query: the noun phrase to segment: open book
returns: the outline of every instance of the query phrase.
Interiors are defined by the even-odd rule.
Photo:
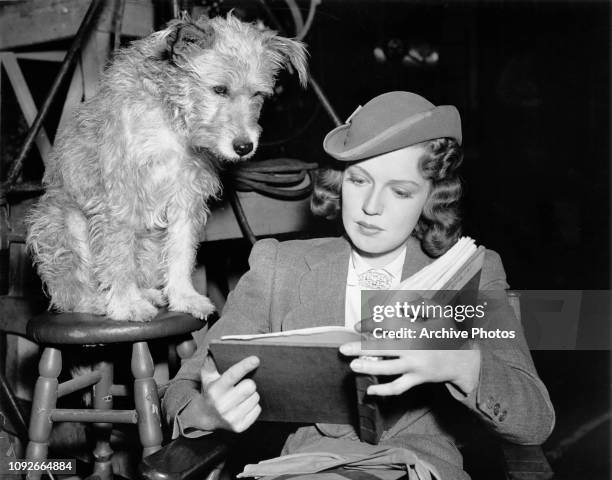
[[[468,237],[461,237],[455,245],[449,249],[446,253],[405,280],[394,290],[387,291],[362,293],[362,320],[371,316],[371,305],[368,309],[368,303],[392,305],[397,302],[412,301],[419,299],[444,306],[449,305],[472,305],[477,301],[480,275],[484,260],[485,250],[484,246],[476,247],[474,240]]]
[[[481,246],[477,248],[473,239],[466,237],[461,237],[446,253],[405,280],[399,285],[398,290],[419,290],[435,292],[441,290],[460,290],[481,270],[484,258],[485,248]]]
[[[354,374],[348,365],[352,359],[340,354],[338,347],[347,342],[360,341],[361,335],[352,329],[339,326],[327,326],[252,335],[230,335],[211,342],[210,350],[220,373],[247,356],[256,355],[260,360],[260,365],[252,376],[258,387],[262,409],[260,420],[307,423],[337,423],[358,425],[362,440],[376,444],[384,426],[384,415],[378,410],[377,399],[369,398],[365,393],[368,386],[379,381],[374,377]],[[440,294],[452,293],[456,296],[469,290],[477,291],[484,255],[484,248],[475,246],[472,239],[463,238],[445,254],[403,282],[398,289],[418,290],[436,300],[448,302],[449,298],[439,298]]]
[[[410,290],[417,291],[425,298],[434,299],[440,303],[450,303],[453,296],[477,293],[485,251],[483,245],[477,248],[473,239],[466,237],[461,237],[456,244],[443,255],[400,283],[396,290]],[[284,343],[319,344],[327,343],[338,345],[346,342],[359,340],[358,334],[352,329],[340,326],[326,326],[259,334],[229,335],[222,337],[222,340],[253,340],[276,339],[275,341],[265,340],[266,343],[280,342]],[[282,339],[289,336],[287,340]]]

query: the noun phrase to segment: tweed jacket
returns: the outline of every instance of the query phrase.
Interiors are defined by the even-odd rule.
[[[477,345],[481,352],[481,369],[477,388],[467,396],[451,384],[428,384],[415,387],[394,400],[402,402],[403,415],[383,433],[381,444],[404,447],[415,452],[435,467],[442,478],[469,478],[462,468],[462,458],[456,446],[457,430],[467,417],[478,418],[491,430],[508,440],[521,444],[540,444],[547,438],[554,426],[554,412],[546,389],[536,372],[520,326],[511,308],[505,300],[506,278],[499,256],[487,249],[480,281],[481,298],[489,296],[492,303],[503,296],[505,301],[483,319],[488,329],[498,328],[517,331],[517,339],[487,340]],[[220,319],[206,334],[201,336],[196,354],[184,364],[170,384],[163,400],[167,421],[176,424],[175,417],[199,390],[199,372],[207,355],[209,340],[231,334],[261,333],[327,325],[344,325],[346,281],[350,255],[350,244],[342,237],[281,242],[271,239],[261,240],[254,246],[249,259],[250,269],[240,280],[228,299]],[[301,428],[287,440],[283,453],[298,453],[301,446],[311,443],[322,436],[359,440],[352,427],[345,425],[318,425]],[[408,242],[402,277],[407,278],[432,261],[421,249],[418,241],[412,237]]]

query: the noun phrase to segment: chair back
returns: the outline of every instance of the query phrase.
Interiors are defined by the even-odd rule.
[[[521,322],[521,313],[520,300],[520,296],[519,292],[512,290],[506,290],[508,301],[514,312],[520,324]]]

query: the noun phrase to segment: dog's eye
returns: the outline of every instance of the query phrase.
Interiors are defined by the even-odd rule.
[[[214,93],[221,96],[225,96],[228,94],[228,90],[226,86],[220,85],[216,85],[218,86],[214,86],[213,89]]]
[[[260,98],[264,99],[268,97],[268,96],[269,95],[262,91],[258,91],[253,94],[253,98]]]

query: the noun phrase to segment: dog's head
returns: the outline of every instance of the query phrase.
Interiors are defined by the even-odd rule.
[[[303,87],[307,82],[307,55],[304,43],[279,36],[273,31],[254,24],[242,22],[230,13],[226,18],[218,17],[212,18],[202,17],[195,21],[188,18],[172,21],[167,29],[157,34],[157,38],[165,42],[167,60],[176,70],[170,81],[174,84],[172,92],[179,92],[173,100],[180,111],[189,140],[194,148],[205,148],[223,161],[235,161],[247,159],[253,155],[257,148],[261,131],[258,122],[264,99],[272,94],[276,76],[282,68],[294,68]]]

